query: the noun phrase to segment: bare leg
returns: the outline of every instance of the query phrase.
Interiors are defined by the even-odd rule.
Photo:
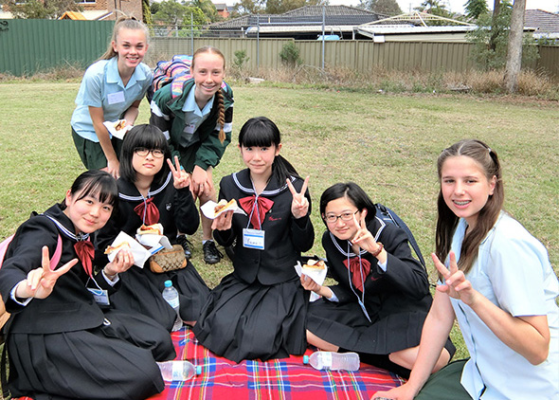
[[[412,369],[416,361],[419,349],[419,345],[415,347],[406,349],[395,352],[389,354],[389,358],[392,362],[410,370]],[[450,359],[450,355],[448,351],[443,348],[440,356],[432,372],[433,373],[437,371],[447,364]]]
[[[309,331],[307,329],[306,333],[307,337],[307,342],[321,350],[328,351],[337,352],[339,349],[339,347],[324,340],[315,335]]]

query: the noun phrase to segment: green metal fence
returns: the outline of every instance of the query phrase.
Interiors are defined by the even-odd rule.
[[[100,57],[108,45],[114,21],[104,21],[0,20],[0,73],[7,73],[18,76],[27,75],[57,67],[69,65],[84,68]],[[294,41],[300,51],[300,57],[306,65],[321,68],[324,56],[324,66],[351,68],[363,73],[376,68],[405,71],[447,71],[464,72],[473,66],[469,56],[473,45],[466,43],[398,42],[378,43],[368,40],[326,41],[323,54],[321,41]],[[232,64],[236,50],[245,50],[248,58],[247,67],[276,68],[281,66],[280,53],[284,45],[293,39],[206,38],[202,37],[191,38],[155,37],[150,40],[150,47],[145,60],[153,68],[157,61],[170,58],[173,54],[191,54],[193,49],[208,45],[218,47],[225,55],[228,65]],[[559,79],[559,46],[541,46],[540,59],[530,67]]]
[[[113,29],[114,21],[83,21],[61,20],[0,20],[0,72],[7,73],[17,76],[28,75],[58,67],[69,65],[84,68],[100,57],[106,49]]]

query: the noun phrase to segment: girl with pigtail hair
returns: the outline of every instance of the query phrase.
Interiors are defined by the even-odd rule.
[[[156,90],[151,101],[151,113],[150,124],[157,126],[168,137],[173,156],[178,156],[183,169],[192,176],[190,189],[195,199],[199,199],[200,206],[211,200],[216,201],[216,192],[212,178],[213,170],[219,163],[231,139],[233,108],[233,94],[231,89],[223,80],[225,76],[225,57],[218,49],[209,46],[198,49],[193,55],[191,63],[191,78],[185,81],[180,95],[174,97],[171,83]],[[211,221],[201,213],[204,259],[206,263],[213,264],[219,262],[223,256],[215,246],[212,236]],[[187,257],[191,256],[190,243],[182,232],[176,237],[184,249]]]
[[[75,102],[77,106],[72,116],[71,123],[73,140],[82,161],[87,169],[102,169],[108,172],[115,178],[119,177],[119,161],[121,140],[113,137],[104,124],[105,121],[125,120],[125,125],[133,125],[139,113],[139,105],[152,83],[153,75],[150,68],[142,62],[147,51],[149,34],[147,26],[133,18],[122,16],[115,23],[111,40],[107,50],[100,58],[86,70]]]
[[[495,151],[479,140],[463,140],[444,150],[439,157],[437,165],[440,185],[436,239],[436,253],[431,256],[441,279],[423,329],[418,356],[407,383],[388,392],[377,392],[374,398],[431,400],[456,399],[559,399],[559,308],[555,300],[559,294],[559,282],[550,263],[547,251],[541,242],[532,236],[522,225],[503,210],[504,192],[500,161]],[[456,319],[470,355],[468,360],[455,361],[430,377],[433,364],[444,340],[451,330]]]
[[[293,267],[303,252],[311,249],[314,239],[314,231],[310,216],[311,209],[310,196],[307,190],[308,180],[300,178],[292,165],[279,154],[282,146],[279,128],[265,116],[247,120],[239,134],[239,149],[246,168],[221,179],[219,198],[228,201],[235,199],[241,210],[224,212],[213,221],[214,237],[223,247],[235,243],[233,265],[234,271],[222,279],[221,283],[211,291],[193,330],[200,343],[216,354],[237,362],[247,359],[258,359],[285,358],[292,354],[303,354],[306,349],[305,329],[308,298]]]

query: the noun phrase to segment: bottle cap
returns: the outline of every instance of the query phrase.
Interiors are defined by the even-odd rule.
[[[201,375],[202,373],[202,368],[199,364],[197,367],[196,365],[196,375]]]
[[[309,357],[306,355],[304,355],[303,359],[303,363],[306,364],[310,363],[309,362]]]
[[[164,286],[167,288],[172,286],[172,281],[170,280],[168,280],[164,282]]]

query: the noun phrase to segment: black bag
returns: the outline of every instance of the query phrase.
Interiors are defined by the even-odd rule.
[[[409,228],[405,223],[394,211],[383,205],[377,202],[375,205],[377,212],[376,216],[385,222],[395,225],[405,231],[408,237],[408,240],[417,257],[424,269],[426,269],[426,265],[418,244]]]

